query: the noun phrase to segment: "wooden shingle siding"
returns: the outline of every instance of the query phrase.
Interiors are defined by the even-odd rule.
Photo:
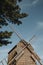
[[[36,65],[36,62],[33,61],[33,59],[31,59],[30,55],[31,57],[31,54],[25,47],[24,52],[24,53],[22,57],[17,61],[16,65]]]
[[[40,60],[39,56],[35,53],[33,48],[29,42],[29,44],[23,40],[24,41],[20,41],[15,48],[12,49],[8,54],[8,65],[36,65],[36,59]],[[35,57],[36,57],[36,58],[35,59]]]

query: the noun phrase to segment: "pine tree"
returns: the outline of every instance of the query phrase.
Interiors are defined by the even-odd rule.
[[[23,23],[19,20],[29,15],[25,14],[27,13],[23,13],[19,12],[21,11],[21,9],[17,3],[17,2],[21,2],[23,0],[0,0],[0,28],[2,28],[4,26],[8,26],[8,23],[6,21],[7,19],[9,23],[15,24],[19,25]],[[12,43],[7,40],[4,40],[10,38],[12,34],[12,32],[4,31],[6,32],[0,31],[0,46],[6,45],[10,43]],[[5,21],[5,19],[6,19],[6,20]]]

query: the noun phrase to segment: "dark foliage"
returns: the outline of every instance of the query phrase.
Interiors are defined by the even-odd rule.
[[[22,24],[22,21],[21,23],[20,19],[25,17],[28,16],[26,13],[22,13],[19,11],[21,11],[21,7],[20,9],[19,5],[17,5],[17,1],[20,2],[23,0],[0,0],[0,28],[3,28],[1,27],[5,25],[6,27],[8,24],[5,19],[10,20],[9,23],[17,24],[18,25]],[[6,32],[0,31],[0,45],[3,46],[1,45],[5,45],[9,44],[9,41],[7,40],[4,39],[6,38],[6,39],[11,37],[12,32],[10,32],[4,31]]]

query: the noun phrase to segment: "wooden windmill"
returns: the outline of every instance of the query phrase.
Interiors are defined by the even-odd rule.
[[[11,49],[8,53],[8,65],[36,65],[36,59],[38,61],[40,65],[41,65],[43,64],[39,61],[41,60],[37,54],[35,53],[33,48],[30,43],[27,42],[23,39],[21,37],[10,25],[11,29],[13,29],[13,30],[20,39],[20,42]],[[32,39],[34,37],[33,35]]]
[[[5,61],[7,65],[37,65],[36,61],[38,61],[39,64],[42,65],[40,57],[36,54],[33,48],[30,43],[29,43],[23,39],[22,38],[10,25],[10,27],[16,34],[19,38],[20,39],[19,43],[12,48],[8,53],[8,57],[7,62],[5,58],[4,61]],[[0,65],[6,65],[3,63],[3,59],[0,63],[2,64]],[[28,41],[32,40],[32,39],[34,36],[33,37]]]

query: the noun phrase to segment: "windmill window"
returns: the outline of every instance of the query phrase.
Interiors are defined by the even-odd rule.
[[[16,61],[20,59],[24,53],[24,51],[23,51],[18,54],[17,55],[15,58]]]
[[[12,63],[12,65],[16,65],[16,61],[15,59]]]
[[[16,50],[12,58],[14,58],[17,54]]]

